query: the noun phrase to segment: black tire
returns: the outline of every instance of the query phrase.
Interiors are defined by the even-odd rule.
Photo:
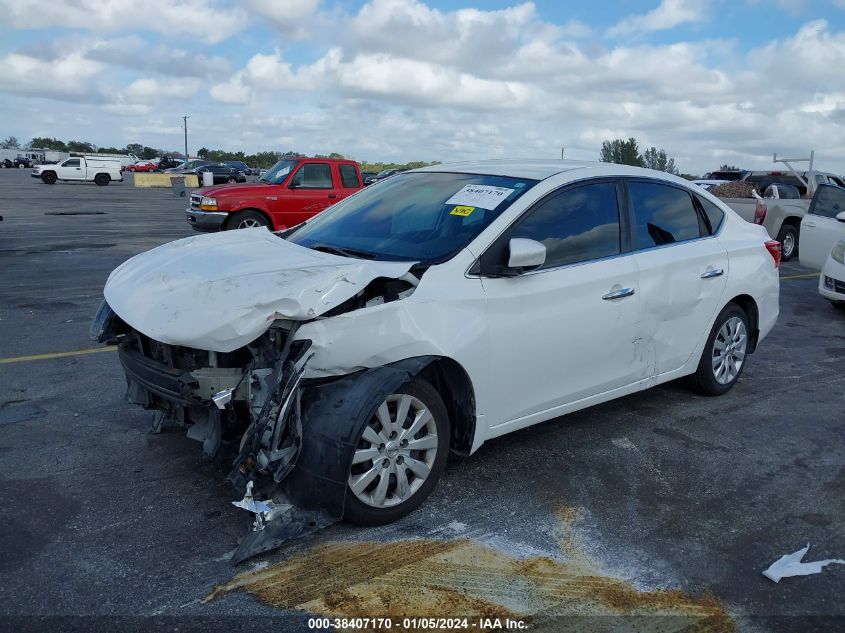
[[[95,176],[94,181],[96,185],[101,186],[106,186],[110,183],[111,179],[109,175],[104,173],[100,173]]]
[[[776,239],[781,245],[782,252],[781,257],[782,261],[789,261],[798,255],[799,235],[799,228],[791,224],[783,224]]]
[[[54,184],[57,180],[56,172],[48,171],[41,174],[41,178],[44,183],[50,185]]]
[[[394,394],[407,394],[418,400],[426,407],[433,417],[437,434],[437,449],[429,473],[416,490],[404,501],[388,507],[377,507],[369,505],[358,498],[348,484],[346,493],[344,519],[354,524],[370,526],[387,524],[405,516],[421,505],[431,492],[445,469],[449,451],[450,425],[447,411],[440,396],[434,387],[424,380],[415,378],[395,390]],[[366,446],[366,442],[362,439],[358,446]],[[396,475],[389,475],[395,479]]]
[[[691,376],[691,385],[699,394],[707,396],[716,396],[724,394],[732,388],[739,378],[747,361],[750,330],[748,317],[743,309],[734,303],[730,303],[719,314],[707,339],[696,373]],[[717,379],[717,371],[714,367],[716,357],[715,348],[716,340],[722,330],[731,319],[739,319],[744,329],[744,345],[742,349],[742,359],[736,375],[724,382]],[[727,356],[733,356],[733,351],[728,344]]]
[[[257,211],[247,210],[232,215],[228,220],[225,226],[226,231],[235,229],[259,227],[263,226],[269,228],[269,223],[266,217]]]
[[[227,183],[232,184],[233,184],[237,182],[237,180],[235,177],[231,177],[231,176],[227,178]]]
[[[831,300],[831,305],[832,303],[833,308],[841,312],[845,312],[845,301],[835,301]]]

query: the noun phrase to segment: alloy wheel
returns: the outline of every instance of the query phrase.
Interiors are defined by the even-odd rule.
[[[785,258],[789,258],[792,254],[795,247],[795,238],[794,233],[788,232],[784,237],[781,247],[782,249],[782,256]]]
[[[257,220],[252,218],[248,218],[240,221],[237,226],[238,229],[251,228],[265,226]]]
[[[422,401],[411,395],[399,393],[388,396],[365,427],[352,459],[352,466],[348,481],[349,488],[360,501],[371,507],[385,508],[397,505],[407,500],[416,493],[429,476],[437,455],[438,445],[437,427],[433,415]]]
[[[747,335],[745,323],[738,317],[732,317],[723,324],[714,340],[712,352],[712,367],[715,380],[722,385],[728,384],[736,379],[744,362],[747,348]]]

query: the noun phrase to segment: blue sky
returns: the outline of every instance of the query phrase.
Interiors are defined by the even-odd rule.
[[[52,0],[48,12],[40,0],[0,0],[4,21],[0,36],[0,137],[54,136],[112,146],[136,142],[172,150],[181,146],[180,115],[191,114],[190,145],[252,151],[293,149],[309,153],[337,151],[362,160],[456,160],[475,158],[559,156],[562,145],[570,158],[596,159],[602,139],[635,136],[643,144],[666,148],[686,172],[701,173],[726,162],[764,169],[773,152],[805,154],[815,148],[821,167],[845,173],[845,0],[681,0],[578,2],[462,2],[439,0],[377,0],[345,2],[326,0],[171,0],[165,3],[129,3],[118,0]]]

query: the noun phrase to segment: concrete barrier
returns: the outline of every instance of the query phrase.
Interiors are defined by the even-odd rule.
[[[134,186],[140,188],[171,188],[171,174],[155,173],[134,173]],[[199,186],[198,177],[194,174],[185,175],[185,186],[189,188],[195,188]]]

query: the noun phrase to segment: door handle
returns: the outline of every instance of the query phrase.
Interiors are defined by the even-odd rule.
[[[602,300],[613,300],[630,296],[636,293],[635,292],[634,288],[624,288],[619,290],[608,293],[602,296]]]
[[[706,279],[713,278],[720,276],[724,274],[724,270],[720,268],[718,269],[712,269],[712,268],[705,271],[701,276],[702,279]]]
[[[337,195],[335,194],[328,194],[328,198],[333,199],[337,198]]]

